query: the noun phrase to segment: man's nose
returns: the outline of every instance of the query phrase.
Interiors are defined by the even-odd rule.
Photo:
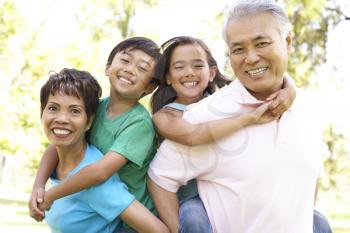
[[[255,49],[252,49],[248,50],[245,61],[247,62],[245,63],[252,64],[253,64],[257,62],[257,60],[258,62],[260,58]]]

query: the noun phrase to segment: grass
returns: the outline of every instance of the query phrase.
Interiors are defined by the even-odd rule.
[[[21,176],[22,185],[8,179],[7,183],[0,183],[0,232],[7,233],[27,232],[44,233],[48,233],[50,232],[49,228],[45,222],[38,223],[30,217],[28,212],[27,201],[29,198],[29,187],[33,182],[33,180],[23,178],[25,177],[29,178],[31,176]],[[316,208],[321,212],[327,216],[333,231],[333,233],[350,233],[350,198],[347,198],[350,189],[348,185],[342,185],[342,190],[332,190],[325,192],[319,192]]]
[[[18,197],[0,195],[0,232],[12,232],[10,233],[23,232],[49,233],[50,231],[45,222],[39,223],[29,217],[28,209],[27,206],[28,194],[24,194],[18,200]],[[325,213],[328,217],[332,227],[334,233],[350,233],[350,209],[346,208],[350,202],[349,200],[343,202],[339,202],[338,207],[336,206],[333,212]]]

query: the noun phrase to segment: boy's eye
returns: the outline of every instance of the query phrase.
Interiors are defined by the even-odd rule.
[[[142,72],[146,72],[149,71],[145,68],[141,66],[139,66],[138,69]]]
[[[120,60],[124,63],[128,63],[130,61],[128,59],[124,58],[120,58]]]

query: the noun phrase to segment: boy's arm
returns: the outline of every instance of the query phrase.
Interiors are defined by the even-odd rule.
[[[153,115],[153,120],[159,134],[165,138],[190,146],[194,146],[213,142],[226,136],[242,128],[255,123],[263,123],[260,118],[262,117],[269,107],[269,103],[264,103],[255,110],[249,113],[243,114],[237,117],[232,117],[203,123],[193,124],[189,123],[185,120],[178,116],[173,115],[166,110],[161,110]],[[265,118],[264,123],[275,119],[273,117]]]
[[[60,198],[80,191],[103,182],[109,178],[127,163],[128,161],[124,156],[112,151],[108,151],[101,159],[94,163],[90,165],[85,167],[78,172],[72,176],[67,178],[64,182],[50,189],[46,192],[45,197],[44,203],[39,207],[42,209],[46,209],[50,207],[53,201]]]
[[[29,209],[30,215],[33,218],[37,221],[42,221],[44,217],[44,212],[38,208],[38,204],[42,202],[44,198],[45,192],[45,185],[47,181],[51,174],[57,166],[58,160],[56,149],[54,146],[50,145],[44,153],[42,158],[36,175],[28,205]]]
[[[270,111],[273,117],[274,116],[281,116],[285,111],[289,109],[289,108],[292,104],[293,103],[296,96],[297,90],[294,82],[292,78],[286,73],[283,78],[283,89],[280,90],[270,95],[266,100],[267,101],[272,101],[271,105],[270,106]]]
[[[147,182],[148,190],[154,202],[156,208],[162,221],[164,222],[172,233],[176,233],[178,232],[179,224],[178,216],[179,208],[179,204],[178,199],[176,193],[170,192],[164,189],[159,186],[148,177]]]

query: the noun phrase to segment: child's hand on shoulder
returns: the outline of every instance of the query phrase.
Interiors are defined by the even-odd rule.
[[[269,111],[273,117],[280,117],[285,111],[289,109],[293,102],[295,98],[295,93],[291,93],[289,89],[281,89],[274,93],[269,96],[266,100],[266,101],[270,101],[272,103],[269,106]]]
[[[274,116],[272,115],[270,110],[270,106],[272,103],[272,101],[268,101],[270,102],[265,102],[260,106],[254,110],[251,114],[254,120],[253,120],[255,124],[262,124],[270,122],[279,118],[279,116]]]

